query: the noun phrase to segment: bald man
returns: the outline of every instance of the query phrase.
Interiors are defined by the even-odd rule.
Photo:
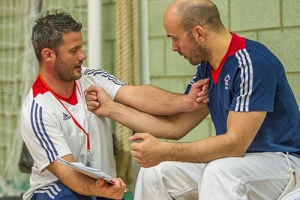
[[[193,85],[199,80],[209,78],[209,102],[208,106],[189,112],[177,114],[165,118],[161,116],[151,116],[128,107],[112,102],[107,103],[100,88],[95,88],[100,108],[92,110],[98,115],[109,117],[131,128],[137,132],[130,140],[142,140],[142,142],[131,144],[131,153],[134,159],[141,167],[138,177],[135,190],[135,200],[192,200],[199,199],[203,200],[268,199],[277,199],[286,187],[292,171],[300,166],[300,118],[298,105],[287,80],[283,65],[273,53],[260,43],[244,38],[226,30],[221,21],[218,10],[213,2],[206,0],[177,0],[166,10],[163,21],[167,36],[172,39],[172,50],[176,51],[193,65],[197,65],[197,70],[192,80],[188,85],[185,93],[188,94]],[[215,127],[216,136],[186,143],[179,142],[175,143],[161,141],[157,138],[179,139],[188,133],[196,124],[200,123],[210,114]],[[120,103],[123,97],[117,93],[116,98]],[[124,95],[126,87],[122,87],[123,93]],[[138,109],[147,113],[142,107]]]

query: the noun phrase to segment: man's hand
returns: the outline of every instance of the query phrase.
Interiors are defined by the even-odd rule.
[[[99,116],[105,116],[106,112],[105,112],[109,105],[113,103],[113,102],[108,95],[104,89],[100,87],[93,85],[91,86],[85,90],[85,96],[88,109],[89,110]]]
[[[190,100],[191,103],[190,104],[191,107],[185,112],[187,112],[198,109],[204,106],[209,102],[209,79],[202,79],[194,83],[193,84],[187,96]]]
[[[100,196],[105,197],[106,197],[114,199],[121,199],[123,198],[126,186],[126,184],[119,178],[115,178],[114,181],[115,182],[114,184],[110,184],[105,181],[102,179],[98,179],[96,182],[96,186],[99,190],[100,191],[104,191],[102,195]]]
[[[99,107],[100,104],[99,103],[97,100],[97,93],[93,91],[92,87],[97,87],[95,86],[90,86],[87,90],[86,88],[85,95],[86,101],[88,109],[88,110],[92,112]]]
[[[199,102],[205,103],[205,104],[209,102],[209,79],[207,78],[208,79],[204,79],[200,80],[193,84],[189,93],[194,93],[190,91],[197,90],[195,91],[200,90],[198,93],[198,98],[196,98],[196,101]]]
[[[138,140],[142,142],[133,142],[130,147],[131,149],[131,154],[134,160],[139,166],[144,167],[151,167],[156,165],[163,161],[164,161],[164,157],[162,153],[164,152],[163,148],[163,144],[160,140],[148,133],[135,133],[134,135],[129,138],[129,140],[133,141]]]

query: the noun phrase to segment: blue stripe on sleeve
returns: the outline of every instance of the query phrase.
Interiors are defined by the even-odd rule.
[[[106,71],[101,69],[86,69],[83,74],[84,75],[94,75],[92,76],[100,75],[105,78],[106,78],[111,81],[117,85],[124,85],[124,82],[120,81],[115,78],[116,77],[110,74]]]
[[[41,146],[44,148],[48,158],[49,162],[52,163],[55,159],[56,161],[56,156],[58,155],[57,151],[46,130],[43,122],[42,113],[42,107],[41,107],[37,104],[35,100],[33,100],[31,110],[31,115],[30,113],[31,119],[31,125],[34,132],[39,141]]]

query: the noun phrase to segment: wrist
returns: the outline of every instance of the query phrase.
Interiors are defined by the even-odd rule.
[[[193,102],[191,98],[187,95],[182,95],[182,97],[180,99],[180,104],[178,105],[181,105],[180,110],[177,112],[188,112],[193,111]]]
[[[115,114],[115,108],[118,107],[114,104],[118,104],[113,101],[110,102],[106,103],[103,110],[103,115],[104,117],[113,118],[113,117]]]
[[[163,160],[161,161],[175,161],[172,158],[172,154],[174,146],[174,143],[170,142],[162,142],[162,150],[160,152],[162,153],[161,157]]]

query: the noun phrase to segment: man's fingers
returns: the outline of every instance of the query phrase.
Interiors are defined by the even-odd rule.
[[[195,87],[200,88],[206,86],[204,85],[208,85],[209,81],[209,78],[205,79],[201,79],[193,84]]]
[[[97,109],[100,105],[100,103],[96,100],[98,100],[97,95],[97,91],[101,90],[97,87],[93,85],[91,86],[85,90],[85,96],[88,109],[89,110],[92,112],[96,111],[94,110]]]
[[[97,92],[97,87],[98,86],[92,85],[86,89],[85,92],[86,93],[93,92]]]
[[[140,157],[138,153],[136,151],[132,150],[130,152],[134,161],[140,166],[142,165],[142,159],[140,159]]]
[[[89,111],[93,112],[97,111],[95,110],[100,107],[100,103],[97,101],[87,101],[86,104],[87,102],[87,107]]]
[[[97,106],[98,107],[99,106],[99,102],[97,100],[97,96],[93,95],[91,95],[87,94],[86,97],[86,102],[88,106]]]
[[[200,98],[199,99],[198,97],[197,102],[201,103],[200,102],[205,104],[208,103],[209,103],[209,98],[204,99]]]
[[[87,96],[85,96],[87,101],[96,101],[97,100],[97,96],[96,93],[92,92],[93,93],[90,92],[85,95]]]

